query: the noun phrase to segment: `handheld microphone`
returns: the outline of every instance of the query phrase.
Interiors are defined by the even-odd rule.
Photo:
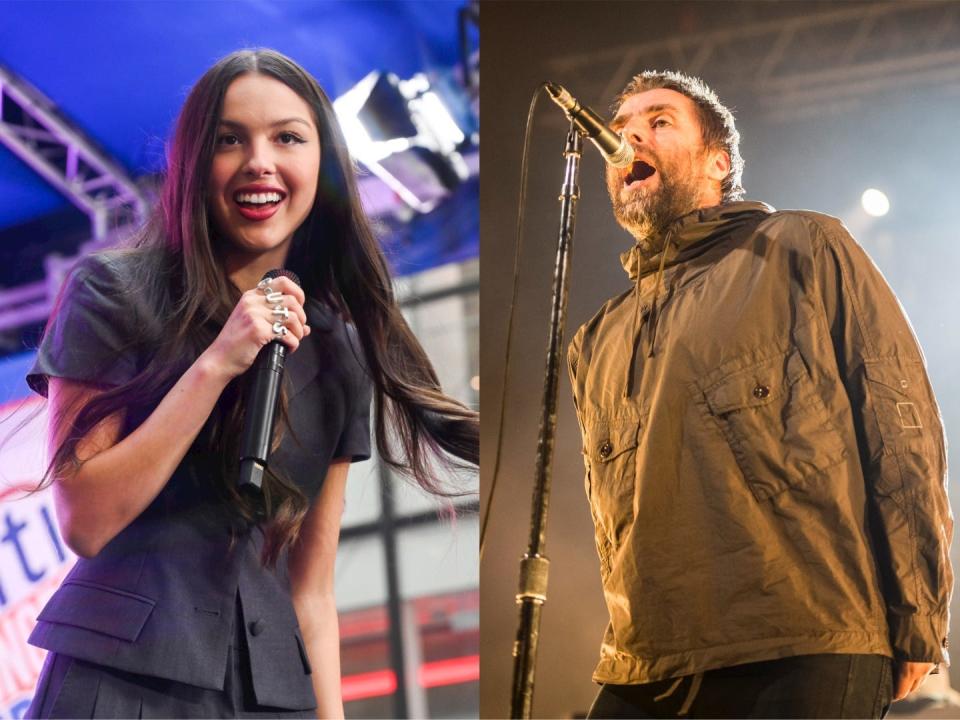
[[[240,449],[240,469],[238,484],[240,490],[250,489],[261,490],[264,471],[268,463],[270,447],[284,369],[286,346],[278,340],[273,340],[261,349],[251,369],[252,375],[250,379],[245,400],[245,412]],[[264,274],[263,279],[285,276],[300,286],[300,279],[290,270],[274,269]]]
[[[562,86],[547,82],[545,86],[552,100],[562,108],[570,119],[585,136],[595,144],[609,164],[618,168],[626,167],[632,164],[634,156],[633,148],[623,137],[608,127],[598,115],[588,107],[582,105]]]

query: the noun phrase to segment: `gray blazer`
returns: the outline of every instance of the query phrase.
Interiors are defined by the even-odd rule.
[[[199,438],[153,503],[94,558],[79,560],[42,611],[28,642],[36,646],[121,670],[222,690],[237,594],[242,606],[256,700],[260,704],[293,710],[315,708],[308,659],[292,603],[284,556],[275,570],[264,569],[258,561],[264,538],[259,526],[245,533],[232,551],[228,550],[231,509],[215,497],[209,478],[216,470],[215,460],[202,450]],[[291,428],[270,460],[312,500],[317,494],[333,457],[369,458],[369,413],[372,385],[362,365],[355,330],[327,306],[310,298],[305,309],[313,331],[287,360],[285,376]],[[46,397],[48,375],[115,385],[131,379],[142,365],[142,352],[130,344],[131,325],[144,310],[119,289],[124,276],[123,255],[103,253],[83,259],[69,276],[26,381],[33,390]]]

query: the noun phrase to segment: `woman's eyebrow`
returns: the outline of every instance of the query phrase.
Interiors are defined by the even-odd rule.
[[[270,127],[274,127],[294,122],[298,122],[303,124],[312,129],[313,126],[308,121],[298,117],[291,117],[276,121],[270,124]],[[246,126],[241,122],[228,119],[221,119],[219,124],[234,127],[245,128]]]

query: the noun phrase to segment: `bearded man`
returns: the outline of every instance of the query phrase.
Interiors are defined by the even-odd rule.
[[[621,258],[634,287],[607,302],[575,335],[568,358],[587,471],[586,488],[595,525],[602,583],[610,617],[593,680],[602,684],[590,717],[880,717],[949,657],[946,652],[952,575],[948,554],[953,525],[945,485],[945,445],[940,415],[911,326],[878,270],[837,219],[809,211],[776,211],[765,203],[742,201],[740,141],[732,115],[702,81],[675,72],[647,72],[635,77],[616,101],[613,125],[632,144],[637,158],[627,170],[608,168],[606,180],[617,220],[637,241]]]

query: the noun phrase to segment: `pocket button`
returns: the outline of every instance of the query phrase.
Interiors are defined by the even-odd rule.
[[[610,441],[606,440],[600,445],[599,450],[599,454],[602,459],[605,459],[609,457],[613,451],[613,447]]]
[[[758,399],[763,399],[769,396],[770,390],[768,386],[758,383],[754,388],[752,392],[753,396]]]

